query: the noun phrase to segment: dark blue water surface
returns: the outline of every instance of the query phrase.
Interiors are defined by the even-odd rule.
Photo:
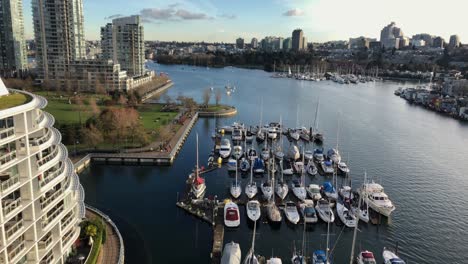
[[[279,121],[281,115],[284,125],[292,127],[299,125],[309,126],[313,123],[316,104],[320,97],[319,127],[325,134],[325,149],[337,145],[337,127],[341,127],[339,135],[339,149],[350,167],[353,186],[357,187],[363,180],[364,169],[368,176],[381,183],[397,208],[390,219],[381,225],[360,224],[356,248],[372,250],[380,261],[383,246],[394,246],[398,241],[401,256],[410,263],[467,263],[468,255],[468,125],[411,104],[392,94],[396,88],[413,85],[408,83],[381,82],[352,85],[340,85],[328,81],[312,82],[270,78],[267,72],[233,68],[211,69],[182,66],[166,66],[150,64],[155,70],[168,73],[175,84],[167,93],[170,97],[191,96],[201,103],[203,90],[212,85],[223,92],[222,103],[236,106],[239,111],[237,116],[224,119],[199,119],[172,167],[127,166],[94,164],[79,176],[86,192],[86,202],[107,212],[117,222],[125,241],[127,263],[209,263],[213,230],[209,225],[186,214],[175,206],[178,194],[184,190],[184,183],[195,162],[195,132],[200,136],[200,161],[205,164],[213,144],[210,137],[215,126],[239,121],[254,125],[259,123],[262,99],[264,122]],[[265,256],[278,255],[289,264],[294,241],[299,248],[302,238],[302,227],[289,225],[284,221],[279,229],[274,229],[264,222],[257,226],[256,252]],[[348,263],[353,230],[332,224],[331,228],[334,263]],[[224,168],[205,175],[208,195],[228,196],[231,179]],[[225,243],[233,240],[241,244],[244,255],[250,246],[252,227],[247,224],[245,213],[241,207],[242,227],[225,232]],[[307,252],[325,248],[327,225],[320,222],[307,228]],[[332,178],[306,176],[306,182],[322,183]],[[229,83],[238,88],[230,97],[224,93],[224,86]],[[248,179],[244,175],[241,183],[244,187]]]

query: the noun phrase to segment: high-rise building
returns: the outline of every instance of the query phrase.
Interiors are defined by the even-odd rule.
[[[304,45],[303,32],[301,29],[297,29],[292,32],[292,50],[297,51],[303,50],[304,49]]]
[[[391,22],[390,24],[385,27],[381,30],[380,40],[382,47],[389,48],[399,48],[399,39],[403,37],[404,37],[403,31],[400,28],[396,27],[396,26],[395,22]]]
[[[419,40],[424,40],[425,46],[432,46],[433,44],[433,40],[435,37],[431,35],[426,33],[421,33],[423,34],[417,34],[412,36],[412,40],[414,41]]]
[[[307,50],[308,48],[307,38],[304,36],[302,39],[302,46],[304,50]]]
[[[401,49],[409,46],[410,44],[410,39],[407,37],[403,37],[399,38],[399,48]]]
[[[291,50],[292,46],[292,40],[291,38],[287,38],[283,40],[283,50],[287,51]]]
[[[67,149],[61,142],[61,136],[58,130],[53,128],[54,118],[42,110],[47,105],[47,101],[42,97],[24,91],[14,90],[7,90],[0,79],[0,100],[15,94],[24,97],[25,101],[13,107],[5,109],[0,108],[0,199],[0,245],[2,249],[0,253],[0,263],[4,264],[23,263],[66,263],[66,258],[72,251],[72,247],[79,237],[80,233],[79,224],[85,215],[84,198],[84,192],[72,163],[68,157]]]
[[[236,45],[237,49],[244,49],[245,45],[244,40],[243,38],[237,38],[236,41]]]
[[[444,48],[446,43],[445,44],[445,40],[441,37],[435,37],[433,41],[433,43],[432,47],[437,48]]]
[[[376,40],[376,39],[364,37],[365,36],[361,36],[361,37],[354,38],[350,38],[348,44],[348,48],[351,49],[362,49],[369,48],[370,41],[371,42],[375,42]]]
[[[101,47],[103,54],[103,59],[112,59],[114,63],[119,64],[122,70],[126,70],[129,76],[142,76],[145,72],[145,65],[144,30],[140,16],[135,15],[127,17],[117,18],[112,21],[112,22],[101,28]]]
[[[35,37],[37,48],[36,54],[37,68],[39,78],[52,81],[57,81],[63,84],[64,80],[69,78],[68,73],[70,67],[74,60],[84,59],[86,55],[84,35],[83,0],[32,0],[33,21]]]
[[[252,38],[251,42],[251,46],[253,49],[257,49],[258,47],[258,39],[256,38]]]
[[[460,39],[458,35],[453,35],[451,36],[450,37],[450,38],[448,46],[450,48],[454,48],[459,47],[461,42],[460,43]]]
[[[27,67],[27,63],[26,44],[24,36],[24,28],[23,9],[22,0],[0,0],[0,71],[4,74],[10,75],[19,72],[24,71]]]

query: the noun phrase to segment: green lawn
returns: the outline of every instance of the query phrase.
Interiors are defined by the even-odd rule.
[[[230,109],[230,107],[223,105],[209,105],[209,106],[205,108],[206,107],[200,108],[200,111],[205,112],[216,112],[224,110]]]
[[[41,91],[36,93],[44,97],[48,100],[48,104],[44,111],[46,111],[53,115],[59,124],[70,124],[79,123],[81,118],[81,123],[84,123],[93,113],[91,108],[87,106],[91,97],[94,97],[96,101],[107,98],[107,96],[103,95],[91,95],[85,94],[81,95],[83,99],[83,106],[79,106],[73,103],[72,101],[71,105],[68,100],[70,98],[67,96],[63,96],[61,97],[54,92]]]
[[[144,105],[140,107],[139,106],[138,111],[140,114],[141,121],[145,129],[149,131],[153,131],[163,125],[169,124],[175,117],[179,113],[175,112],[162,112],[162,105]]]
[[[21,105],[27,102],[29,99],[26,95],[19,93],[13,93],[15,94],[11,94],[3,96],[0,97],[0,110],[6,109]]]

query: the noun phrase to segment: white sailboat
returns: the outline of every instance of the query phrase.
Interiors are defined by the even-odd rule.
[[[196,199],[200,198],[205,192],[206,190],[206,186],[204,178],[200,177],[199,174],[200,169],[199,168],[199,164],[198,145],[198,134],[196,134],[196,159],[197,161],[195,171],[195,179],[193,179],[191,191],[193,195],[194,195]],[[190,176],[193,177],[193,175]]]
[[[317,103],[317,106],[315,114],[314,125],[311,137],[312,137],[315,142],[319,143],[323,143],[324,139],[323,134],[319,132],[318,127],[319,122],[318,115],[319,112],[320,98]]]
[[[306,190],[304,186],[304,173],[302,169],[301,171],[301,180],[300,182],[296,181],[293,181],[292,185],[292,189],[294,194],[299,200],[303,201],[307,198],[307,194]]]
[[[246,185],[245,190],[245,192],[248,198],[251,199],[257,194],[258,190],[256,183],[256,182],[253,181],[253,169],[251,166],[250,171],[250,182]]]
[[[235,173],[235,182],[234,180],[230,188],[230,192],[232,196],[236,199],[241,195],[242,191],[242,189],[239,181],[238,180],[238,170],[236,170]],[[237,160],[236,162],[236,167],[237,165]]]
[[[273,198],[271,196],[266,207],[267,211],[267,216],[270,222],[277,224],[281,223],[282,219],[282,217],[280,211],[276,205]],[[274,186],[274,173],[272,181],[272,182]]]
[[[247,202],[246,207],[247,215],[250,220],[255,222],[256,221],[260,218],[261,214],[261,210],[259,201],[255,200],[251,200]]]
[[[292,263],[295,264],[306,264],[307,262],[307,260],[305,250],[306,249],[305,244],[305,238],[306,240],[305,231],[306,225],[304,221],[303,237],[302,242],[302,251],[300,252],[298,252],[294,246],[293,256],[291,260]]]
[[[270,156],[270,149],[268,147],[268,143],[267,141],[265,145],[263,149],[262,147],[261,156],[264,161],[265,161],[269,160]]]
[[[315,207],[316,211],[321,219],[325,222],[329,223],[330,222],[334,222],[334,214],[331,208],[330,204],[328,200],[322,198],[318,201],[316,206]]]
[[[286,202],[284,210],[285,214],[286,217],[289,222],[293,224],[297,224],[300,220],[299,211],[298,213],[297,206],[291,201],[287,201],[289,202]]]
[[[282,161],[280,161],[281,178],[277,183],[275,190],[277,196],[282,200],[287,196],[289,190],[288,186],[284,181],[282,165]]]
[[[264,131],[262,126],[263,110],[263,98],[262,96],[261,105],[260,122],[256,136],[257,143],[258,142],[263,142],[265,139],[265,131]]]
[[[283,160],[285,155],[283,151],[282,152],[283,144],[283,137],[281,131],[279,132],[280,138],[280,142],[276,149],[275,154],[275,158],[281,161]],[[282,118],[280,115],[280,126],[278,127],[282,128]]]
[[[362,195],[359,195],[359,201],[357,205],[358,206],[353,206],[352,209],[355,213],[357,210],[359,220],[364,221],[362,222],[368,223],[370,219],[369,214],[369,205],[366,203],[365,203],[363,198]],[[365,171],[364,179],[364,183],[366,183],[367,174]],[[364,191],[365,194],[365,189]],[[364,187],[365,188],[365,184]]]
[[[317,201],[321,199],[322,197],[320,193],[320,189],[319,185],[315,184],[309,184],[309,185],[306,190],[310,198],[311,198],[315,201]]]
[[[261,187],[260,187],[263,194],[264,199],[266,200],[270,200],[270,199],[273,195],[273,190],[272,183],[270,180],[270,171],[268,167],[267,169],[267,180],[262,183]]]
[[[357,224],[356,218],[354,214],[347,208],[346,208],[344,204],[340,202],[339,201],[336,205],[336,209],[338,216],[345,226],[350,227],[355,227]]]
[[[256,256],[255,257],[254,249],[255,243],[256,227],[256,223],[255,221],[254,225],[252,243],[251,247],[249,250],[244,260],[243,264],[258,264],[259,262]]]
[[[238,160],[243,156],[243,152],[242,147],[243,146],[237,145],[233,147],[233,156]]]
[[[221,264],[240,264],[241,262],[241,250],[239,244],[232,241],[231,242],[225,245],[223,251],[221,260]]]
[[[231,144],[229,140],[230,139],[223,139],[221,143],[221,146],[219,152],[220,156],[224,159],[224,158],[228,158],[231,154]]]

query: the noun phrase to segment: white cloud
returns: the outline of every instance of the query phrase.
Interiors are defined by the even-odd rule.
[[[300,16],[304,15],[304,11],[302,11],[302,10],[298,8],[293,8],[295,9],[291,9],[283,13],[283,16]]]

